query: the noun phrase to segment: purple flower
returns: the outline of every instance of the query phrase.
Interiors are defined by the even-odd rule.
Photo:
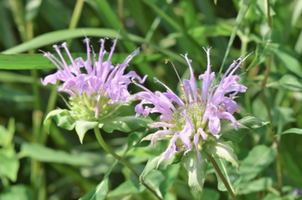
[[[207,64],[207,70],[198,78],[203,80],[202,92],[198,89],[191,64],[192,61],[188,59],[187,54],[183,56],[187,61],[190,71],[190,79],[184,79],[181,85],[183,90],[185,102],[180,98],[169,88],[163,83],[156,79],[154,80],[161,84],[166,88],[166,92],[153,92],[133,80],[136,85],[145,90],[134,95],[134,100],[142,100],[135,108],[137,118],[142,113],[145,117],[151,113],[161,113],[160,122],[155,122],[149,126],[153,128],[158,127],[164,128],[153,134],[151,141],[153,147],[158,139],[170,139],[170,143],[165,153],[165,159],[169,159],[174,155],[176,151],[184,150],[184,154],[195,149],[201,163],[202,160],[200,151],[204,142],[210,137],[219,139],[221,130],[221,119],[229,120],[233,123],[235,128],[238,129],[237,121],[233,116],[234,112],[241,109],[234,100],[235,95],[239,92],[245,92],[247,87],[239,84],[240,76],[234,74],[236,70],[240,67],[246,58],[240,58],[233,62],[217,85],[214,84],[215,73],[211,72],[210,57],[210,49],[204,49],[207,54],[208,63]]]
[[[79,114],[85,112],[89,112],[89,115],[94,114],[87,120],[95,120],[101,115],[108,114],[109,107],[118,103],[120,99],[125,103],[129,101],[130,94],[127,89],[128,86],[131,82],[131,78],[135,78],[139,80],[140,83],[143,83],[146,77],[140,78],[134,71],[124,74],[126,68],[133,57],[139,53],[139,49],[137,49],[125,59],[123,63],[115,66],[112,64],[111,60],[117,41],[115,38],[113,45],[106,61],[104,61],[104,57],[107,52],[106,52],[104,47],[106,38],[100,40],[101,46],[97,61],[97,56],[94,52],[92,47],[89,43],[89,39],[86,37],[84,41],[86,43],[87,51],[87,60],[85,61],[81,58],[73,59],[67,47],[67,43],[65,41],[60,48],[64,48],[68,56],[71,63],[69,66],[66,61],[65,61],[59,49],[60,47],[56,45],[53,46],[60,58],[60,60],[48,52],[43,55],[55,64],[58,70],[56,73],[47,76],[43,79],[41,81],[43,85],[54,84],[59,80],[63,82],[58,88],[58,91],[68,93],[70,96],[69,108]],[[91,59],[91,51],[93,55],[93,62]],[[86,73],[81,72],[86,70]]]

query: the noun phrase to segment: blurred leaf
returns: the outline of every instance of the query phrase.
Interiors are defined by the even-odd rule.
[[[115,130],[117,130],[125,132],[130,132],[135,130],[139,128],[143,128],[148,126],[147,125],[153,122],[151,119],[142,117],[135,118],[135,116],[125,116],[123,117],[117,117],[106,119],[103,120],[102,123],[99,124],[99,128],[101,128],[105,131],[109,133],[111,133]]]
[[[296,128],[291,128],[289,129],[288,129],[282,132],[277,134],[276,136],[282,135],[290,133],[298,134],[302,135],[302,129]]]
[[[43,56],[43,54],[0,54],[0,60],[1,64],[0,69],[17,70],[40,69],[57,69],[55,65],[48,59]],[[159,54],[146,55],[143,55],[139,54],[134,57],[132,61],[131,59],[131,64],[138,64],[144,62],[150,62],[156,60],[157,60],[163,56]],[[127,54],[122,53],[118,54],[113,54],[111,60],[112,63],[122,63],[124,59],[129,55]],[[25,82],[32,83],[34,78],[18,75],[20,74],[16,74],[17,77],[13,77],[15,80],[18,76],[19,77],[23,78]],[[83,58],[87,57],[87,53],[71,53],[72,57],[75,58],[81,57]],[[67,54],[63,54],[63,58],[67,61],[69,61],[69,58]],[[6,74],[8,73],[2,72],[1,71],[0,77],[2,74]],[[5,77],[3,78],[7,78],[9,77]]]
[[[82,165],[86,166],[88,165],[92,165],[92,163],[90,160],[83,157],[75,156],[68,153],[64,151],[51,149],[40,144],[34,143],[24,143],[21,145],[21,149],[20,154],[24,157],[29,157],[36,160],[43,162],[64,163],[64,164],[77,165]]]
[[[202,192],[204,183],[206,176],[206,171],[208,164],[207,155],[202,151],[200,152],[203,159],[203,162],[200,162],[198,158],[197,153],[196,151],[190,151],[184,156],[183,157],[181,161],[182,164],[187,171],[188,175],[188,184],[195,193],[196,191],[199,195]]]
[[[145,177],[150,171],[159,169],[160,170],[164,170],[170,165],[174,164],[179,163],[182,157],[182,154],[171,156],[173,157],[168,160],[165,160],[164,155],[165,157],[165,152],[164,152],[159,156],[157,156],[149,159],[144,169],[139,178],[140,182],[143,182]]]
[[[278,30],[274,29],[270,31],[263,37],[262,41],[257,44],[257,48],[255,54],[256,54],[254,59],[247,69],[246,71],[250,70],[251,68],[264,62],[265,62],[268,57],[269,57],[274,53],[276,53],[278,48],[279,48],[281,41],[281,32]]]
[[[277,155],[277,150],[273,147],[267,147],[263,145],[258,145],[253,148],[249,153],[247,157],[243,160],[240,166],[240,171],[242,175],[242,180],[244,181],[248,181],[253,179],[254,178],[267,167],[274,161]]]
[[[7,130],[4,126],[0,125],[0,146],[4,147],[3,148],[11,146],[11,144],[15,131],[15,120],[14,118],[10,118],[9,120]]]
[[[296,187],[301,188],[302,188],[302,178],[301,180],[302,174],[302,160],[300,159],[302,154],[301,144],[302,142],[302,136],[299,134],[288,134],[280,139],[280,155],[282,167],[284,173],[289,179],[295,183]]]
[[[78,135],[79,139],[82,145],[83,143],[83,139],[85,135],[88,130],[93,129],[98,126],[99,123],[97,122],[83,121],[77,120],[75,123],[75,129]]]
[[[272,193],[268,193],[263,199],[260,200],[282,200],[284,199],[276,194]]]
[[[273,182],[272,178],[268,177],[263,177],[256,180],[247,182],[241,182],[239,186],[238,193],[239,194],[247,194],[255,192],[266,191],[270,188],[272,187]]]
[[[292,91],[302,91],[302,81],[297,79],[297,77],[290,74],[287,74],[283,75],[279,81],[280,85],[282,86],[286,89]]]
[[[54,119],[57,125],[58,126],[67,130],[71,130],[74,128],[75,124],[76,121],[72,118],[69,111],[65,109],[55,109],[57,110],[52,110],[46,117],[44,121],[44,125],[47,132],[50,133],[50,128],[52,119]]]
[[[0,85],[0,100],[12,101],[13,102],[20,103],[29,102],[33,102],[34,100],[34,99],[33,95],[31,95],[22,90],[16,89],[9,86],[4,85]]]
[[[0,199],[3,200],[33,200],[34,198],[33,192],[31,188],[29,186],[21,184],[17,184],[19,185],[14,185],[5,190],[0,193]]]
[[[241,141],[249,131],[259,128],[268,124],[270,123],[268,122],[264,122],[257,118],[252,116],[246,116],[241,119],[237,121],[238,125],[238,130],[235,129],[233,123],[228,121],[222,124],[221,134],[220,132],[221,137],[228,141],[233,141],[231,142],[237,143]]]
[[[226,50],[225,53],[220,69],[219,73],[221,73],[222,70],[224,66],[224,64],[228,55],[234,40],[238,30],[243,19],[252,1],[253,0],[243,0],[241,5],[240,8],[240,9],[236,18],[235,26],[234,27]]]
[[[144,132],[135,132],[131,133],[128,137],[128,142],[127,151],[131,149],[133,147],[139,144],[140,144],[140,142],[142,138],[145,134]]]
[[[232,143],[230,142],[226,142],[221,139],[218,140],[207,142],[204,144],[205,148],[204,150],[213,157],[215,158],[219,158],[224,159],[231,163],[232,163],[232,165],[238,169],[239,167],[237,155],[234,152],[233,148],[231,147]]]
[[[279,48],[281,49],[276,50],[275,54],[279,59],[286,67],[288,70],[301,78],[302,76],[302,70],[299,61],[287,51],[283,48]]]
[[[272,114],[273,122],[276,126],[276,132],[277,134],[280,133],[285,125],[291,122],[294,122],[295,120],[295,118],[293,116],[293,108],[283,107],[274,107],[272,110]]]
[[[220,194],[219,192],[213,189],[205,188],[203,188],[203,191],[200,199],[205,200],[219,200]]]
[[[132,180],[128,180],[122,183],[116,188],[109,193],[108,196],[109,198],[112,197],[123,195],[123,196],[129,194],[134,194],[141,193],[145,189],[142,184],[140,187],[140,189],[137,189],[133,184],[131,181]]]
[[[192,36],[193,37],[198,38],[202,36],[203,37],[212,37],[223,36],[227,36],[231,35],[233,28],[231,25],[225,24],[222,24],[218,25],[205,25],[194,28],[192,28],[188,30],[188,34]]]
[[[25,20],[28,22],[30,22],[34,20],[34,19],[37,15],[39,11],[39,10],[42,0],[27,0],[25,8]]]
[[[19,168],[19,160],[17,156],[13,146],[9,147],[0,149],[0,177],[3,176],[8,177],[11,181],[15,182],[17,179],[17,175]]]
[[[233,166],[230,163],[223,159],[218,158],[214,158],[217,164],[223,175],[227,181],[233,192],[235,191],[236,187],[240,182],[242,178],[241,173]],[[218,189],[221,191],[227,191],[227,190],[223,182],[215,170],[215,172],[218,182]]]
[[[164,198],[166,194],[167,194],[170,189],[174,184],[178,176],[180,168],[180,165],[176,164],[178,165],[169,165],[166,169],[161,171],[164,177],[163,181],[161,183],[159,188],[160,188],[161,193]]]
[[[97,186],[95,189],[79,199],[80,200],[101,200],[105,199],[110,190],[110,184],[109,175],[114,167],[115,167],[118,162],[116,160],[116,162],[111,165],[111,166],[106,172],[103,179]]]

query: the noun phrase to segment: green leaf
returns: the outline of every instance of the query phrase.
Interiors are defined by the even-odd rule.
[[[41,54],[0,54],[0,62],[1,64],[0,69],[17,70],[40,69],[57,69],[55,65],[48,59]],[[140,54],[135,56],[131,62],[133,64],[138,64],[144,62],[149,62],[154,61],[159,59],[163,56],[159,54],[145,55]],[[111,59],[112,63],[119,63],[123,61],[129,54],[126,54],[121,53],[117,54],[113,54]],[[33,83],[33,79],[29,77],[28,76],[26,80],[24,75],[23,77],[18,74],[14,74],[14,78],[21,78],[27,82]],[[74,58],[82,57],[83,58],[87,57],[87,53],[71,53],[71,56]],[[67,61],[69,61],[69,57],[67,54],[63,53],[63,58]],[[3,77],[6,78],[8,77]],[[19,81],[21,80],[16,80]]]
[[[291,128],[289,129],[288,129],[282,132],[277,134],[276,136],[282,135],[290,133],[298,134],[302,135],[302,129],[296,128]]]
[[[219,73],[221,73],[222,70],[224,66],[225,61],[229,53],[231,47],[236,35],[242,21],[252,1],[253,0],[243,0],[241,5],[240,8],[240,9],[236,18],[235,26],[234,27],[226,50]]]
[[[8,177],[11,181],[15,182],[17,179],[17,175],[19,167],[19,160],[16,154],[15,150],[13,146],[9,147],[0,149],[0,177],[3,176],[4,176]]]
[[[105,199],[110,190],[110,184],[109,175],[114,167],[115,167],[118,162],[116,161],[106,172],[103,179],[97,186],[95,189],[79,199],[80,200],[101,200]]]
[[[222,124],[221,133],[220,132],[221,138],[222,138],[228,141],[231,141],[235,143],[239,143],[245,136],[248,132],[254,129],[256,129],[266,125],[270,123],[268,122],[264,122],[257,118],[252,116],[245,116],[245,117],[237,121],[238,125],[238,130],[235,129],[233,123],[229,121],[226,122]]]
[[[157,156],[153,158],[150,158],[147,163],[144,169],[139,178],[140,182],[143,182],[146,175],[152,170],[158,170],[156,169],[162,170],[166,169],[168,166],[174,164],[179,163],[182,157],[182,154],[171,156],[173,157],[168,160],[165,160],[165,152],[164,152],[159,156]]]
[[[79,139],[82,145],[83,143],[83,139],[85,135],[88,130],[93,129],[97,126],[98,126],[99,123],[98,122],[82,121],[77,120],[75,123],[75,129],[78,135]]]
[[[60,127],[68,130],[72,130],[73,129],[75,125],[75,121],[71,116],[70,112],[68,110],[64,109],[57,109],[52,111],[46,116],[46,117],[44,121],[44,125],[48,134],[50,131],[50,127],[52,119],[55,120],[56,124]]]
[[[247,182],[241,182],[238,189],[238,194],[248,194],[250,193],[263,191],[267,190],[272,187],[273,182],[271,177],[263,177],[256,180]]]
[[[140,143],[142,139],[145,134],[144,132],[132,132],[128,137],[128,142],[127,151],[131,149],[133,147],[140,144]]]
[[[107,119],[105,119],[101,124],[100,122],[99,128],[101,128],[105,131],[109,133],[111,133],[115,130],[117,130],[125,132],[130,132],[135,130],[139,128],[147,127],[148,125],[149,124],[153,122],[151,119],[147,118],[140,117],[136,118],[133,116],[126,116],[122,117],[118,117]]]
[[[181,161],[182,164],[187,171],[188,173],[188,184],[194,192],[201,193],[203,189],[204,182],[206,177],[206,171],[208,163],[207,156],[203,151],[200,152],[203,159],[203,162],[200,162],[198,158],[197,153],[196,151],[190,151],[184,156],[183,157]]]
[[[234,193],[236,187],[240,182],[242,178],[242,177],[239,171],[228,162],[226,160],[218,158],[214,158],[218,166],[226,180]],[[227,191],[227,190],[223,182],[215,170],[215,172],[218,182],[218,189],[221,191]]]
[[[302,71],[300,63],[298,59],[296,58],[289,52],[284,48],[279,48],[275,53],[278,59],[285,65],[288,70],[301,78],[302,76]]]
[[[165,170],[161,171],[164,177],[163,181],[161,183],[159,188],[161,193],[164,198],[166,194],[167,194],[170,189],[174,184],[178,176],[180,168],[180,165],[169,165]]]
[[[257,48],[255,53],[256,55],[254,59],[246,71],[250,70],[253,67],[262,63],[269,57],[274,53],[276,53],[276,52],[280,45],[281,37],[281,32],[277,30],[274,29],[270,31],[264,36],[262,41],[257,44]]]
[[[302,90],[302,81],[297,78],[297,77],[290,74],[287,74],[283,75],[279,81],[280,85],[284,87],[287,91],[288,90],[295,92],[301,92]],[[276,86],[279,87],[279,85]]]
[[[274,161],[277,155],[276,149],[273,147],[269,147],[262,145],[258,145],[251,150],[248,155],[242,162],[240,166],[240,171],[242,175],[242,180],[244,181],[248,181],[253,179],[254,178],[267,167]]]
[[[3,200],[33,200],[34,198],[33,192],[31,188],[30,187],[26,185],[18,184],[19,185],[14,185],[5,190],[0,193],[0,199]]]
[[[92,165],[92,163],[89,159],[82,157],[74,155],[72,155],[64,151],[51,149],[40,144],[32,143],[23,143],[21,147],[21,149],[20,154],[24,157],[29,157],[36,160],[43,162],[64,163],[64,164],[77,165],[88,166]]]
[[[25,18],[27,22],[30,22],[34,20],[34,19],[37,15],[39,11],[39,10],[42,0],[29,0],[26,2],[25,11]]]
[[[272,110],[272,115],[273,123],[277,126],[276,128],[276,132],[278,133],[282,132],[283,127],[288,124],[288,123],[293,122],[296,120],[293,115],[294,111],[293,112],[293,108],[283,107],[274,107]]]
[[[230,142],[226,142],[220,139],[214,141],[208,142],[204,144],[205,148],[204,150],[215,158],[219,158],[227,160],[229,162],[238,169],[239,169],[238,159],[236,154],[234,152],[233,148],[231,147],[232,143]]]
[[[205,188],[204,188],[200,199],[205,200],[219,200],[220,194],[219,192],[213,189]]]
[[[2,148],[8,147],[10,146],[15,132],[15,120],[14,118],[10,118],[8,123],[8,127],[7,130],[4,126],[0,125],[0,146],[4,147]]]

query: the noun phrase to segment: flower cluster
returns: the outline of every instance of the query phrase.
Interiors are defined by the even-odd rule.
[[[134,81],[135,84],[145,91],[135,94],[134,100],[142,100],[135,108],[137,118],[140,114],[146,116],[150,113],[161,113],[160,122],[156,122],[148,126],[155,128],[160,127],[164,130],[160,130],[153,134],[151,141],[153,146],[158,139],[170,139],[170,143],[165,153],[165,159],[168,160],[174,155],[176,151],[185,150],[185,155],[188,151],[192,151],[195,146],[200,162],[202,162],[200,151],[202,147],[203,142],[210,139],[219,138],[221,129],[221,119],[229,120],[233,123],[235,128],[238,129],[237,121],[232,114],[241,109],[234,100],[235,95],[239,92],[245,92],[247,87],[239,84],[240,76],[234,74],[237,69],[241,66],[246,57],[242,59],[241,57],[232,63],[217,85],[214,85],[215,73],[211,72],[210,57],[210,49],[204,49],[207,54],[207,69],[204,74],[200,75],[199,79],[203,79],[202,92],[198,89],[191,64],[192,61],[188,59],[187,54],[183,56],[186,60],[190,70],[190,79],[184,79],[181,84],[184,94],[182,99],[177,96],[174,92],[163,83],[155,79],[166,88],[166,92],[153,92],[138,83]],[[147,105],[153,105],[151,108]]]
[[[104,57],[107,52],[106,52],[104,47],[106,38],[100,40],[101,44],[98,60],[96,60],[97,55],[94,52],[92,46],[91,48],[87,36],[84,41],[87,47],[87,60],[85,61],[81,58],[73,59],[67,47],[67,43],[65,42],[60,46],[65,49],[65,50],[71,62],[69,66],[66,61],[65,61],[59,49],[60,47],[56,45],[53,46],[60,58],[60,60],[50,53],[44,53],[44,56],[54,63],[58,70],[56,73],[49,75],[43,80],[41,79],[43,85],[47,85],[48,83],[55,84],[59,80],[64,83],[58,87],[58,91],[67,92],[70,96],[69,107],[74,112],[78,119],[93,121],[107,116],[114,111],[111,111],[121,99],[124,103],[128,102],[130,95],[127,89],[128,86],[131,82],[131,78],[137,78],[142,84],[146,77],[140,78],[134,71],[124,74],[125,69],[134,56],[138,54],[139,49],[137,49],[125,59],[123,63],[113,66],[111,60],[117,41],[117,39],[115,39],[107,60],[104,62]],[[92,47],[93,63],[91,57],[91,49]],[[86,73],[82,73],[83,69],[85,69]]]

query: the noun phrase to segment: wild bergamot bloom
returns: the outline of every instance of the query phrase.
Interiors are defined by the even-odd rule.
[[[207,70],[198,78],[202,80],[202,86],[201,90],[198,88],[191,64],[192,61],[188,59],[187,54],[183,56],[186,60],[190,70],[190,80],[184,79],[181,84],[183,92],[182,98],[180,98],[169,88],[159,80],[155,79],[155,81],[161,84],[166,88],[166,92],[153,92],[138,83],[134,81],[135,84],[145,91],[135,94],[134,99],[142,101],[135,106],[136,117],[141,114],[146,116],[150,113],[161,113],[160,121],[149,125],[150,127],[155,128],[161,127],[163,129],[156,132],[152,135],[151,140],[153,147],[158,139],[169,139],[170,143],[164,154],[166,160],[168,160],[178,151],[184,150],[184,155],[195,148],[200,162],[202,162],[201,150],[205,142],[219,139],[221,130],[221,120],[230,120],[236,129],[238,129],[238,125],[236,120],[233,115],[237,111],[241,109],[237,104],[235,100],[235,96],[238,92],[242,93],[246,91],[247,87],[239,84],[240,76],[234,73],[242,64],[246,57],[242,59],[241,57],[232,63],[217,85],[214,81],[215,77],[215,73],[211,72],[210,57],[210,49],[204,49],[207,54]]]
[[[100,40],[101,44],[99,55],[95,54],[88,38],[86,37],[84,41],[87,47],[87,58],[85,62],[82,57],[74,59],[67,48],[67,44],[65,41],[60,47],[56,45],[53,46],[59,56],[59,59],[50,53],[48,52],[43,54],[59,69],[56,73],[46,76],[44,80],[41,79],[43,85],[54,84],[59,80],[63,83],[58,88],[58,92],[65,92],[70,95],[69,100],[66,102],[70,110],[62,110],[60,109],[52,111],[46,118],[45,122],[52,118],[56,120],[58,126],[70,130],[75,127],[81,141],[83,138],[86,131],[94,127],[110,117],[115,116],[117,110],[121,105],[125,105],[129,101],[130,95],[128,90],[128,85],[132,83],[131,78],[135,78],[139,80],[140,83],[143,83],[146,77],[142,78],[137,75],[133,70],[126,74],[125,75],[125,70],[129,63],[139,51],[138,48],[124,60],[121,64],[113,65],[111,59],[118,39],[114,40],[113,45],[106,61],[104,60],[107,53],[104,46],[106,38]],[[59,48],[64,48],[70,60],[71,64],[67,64],[61,53]]]
[[[65,42],[60,46],[65,49],[71,63],[69,66],[64,59],[59,49],[60,47],[56,45],[53,46],[61,60],[57,59],[55,56],[48,52],[44,54],[58,69],[56,73],[46,76],[44,80],[41,80],[43,85],[47,85],[48,83],[55,84],[58,79],[64,83],[58,87],[58,91],[67,93],[70,95],[69,104],[70,109],[75,112],[76,116],[81,120],[94,121],[107,116],[113,108],[117,106],[120,102],[120,100],[125,103],[129,101],[130,94],[127,89],[128,86],[131,82],[131,78],[137,78],[142,83],[146,77],[145,76],[142,80],[133,70],[126,74],[123,73],[134,56],[138,54],[139,50],[138,48],[124,60],[122,64],[113,65],[111,59],[118,39],[115,39],[107,60],[104,62],[104,55],[108,52],[104,49],[105,39],[100,39],[101,45],[97,61],[97,57],[92,48],[93,62],[91,59],[91,50],[88,37],[84,41],[87,47],[87,59],[85,62],[82,57],[73,59],[67,47],[67,43]],[[81,71],[86,71],[85,73]]]

